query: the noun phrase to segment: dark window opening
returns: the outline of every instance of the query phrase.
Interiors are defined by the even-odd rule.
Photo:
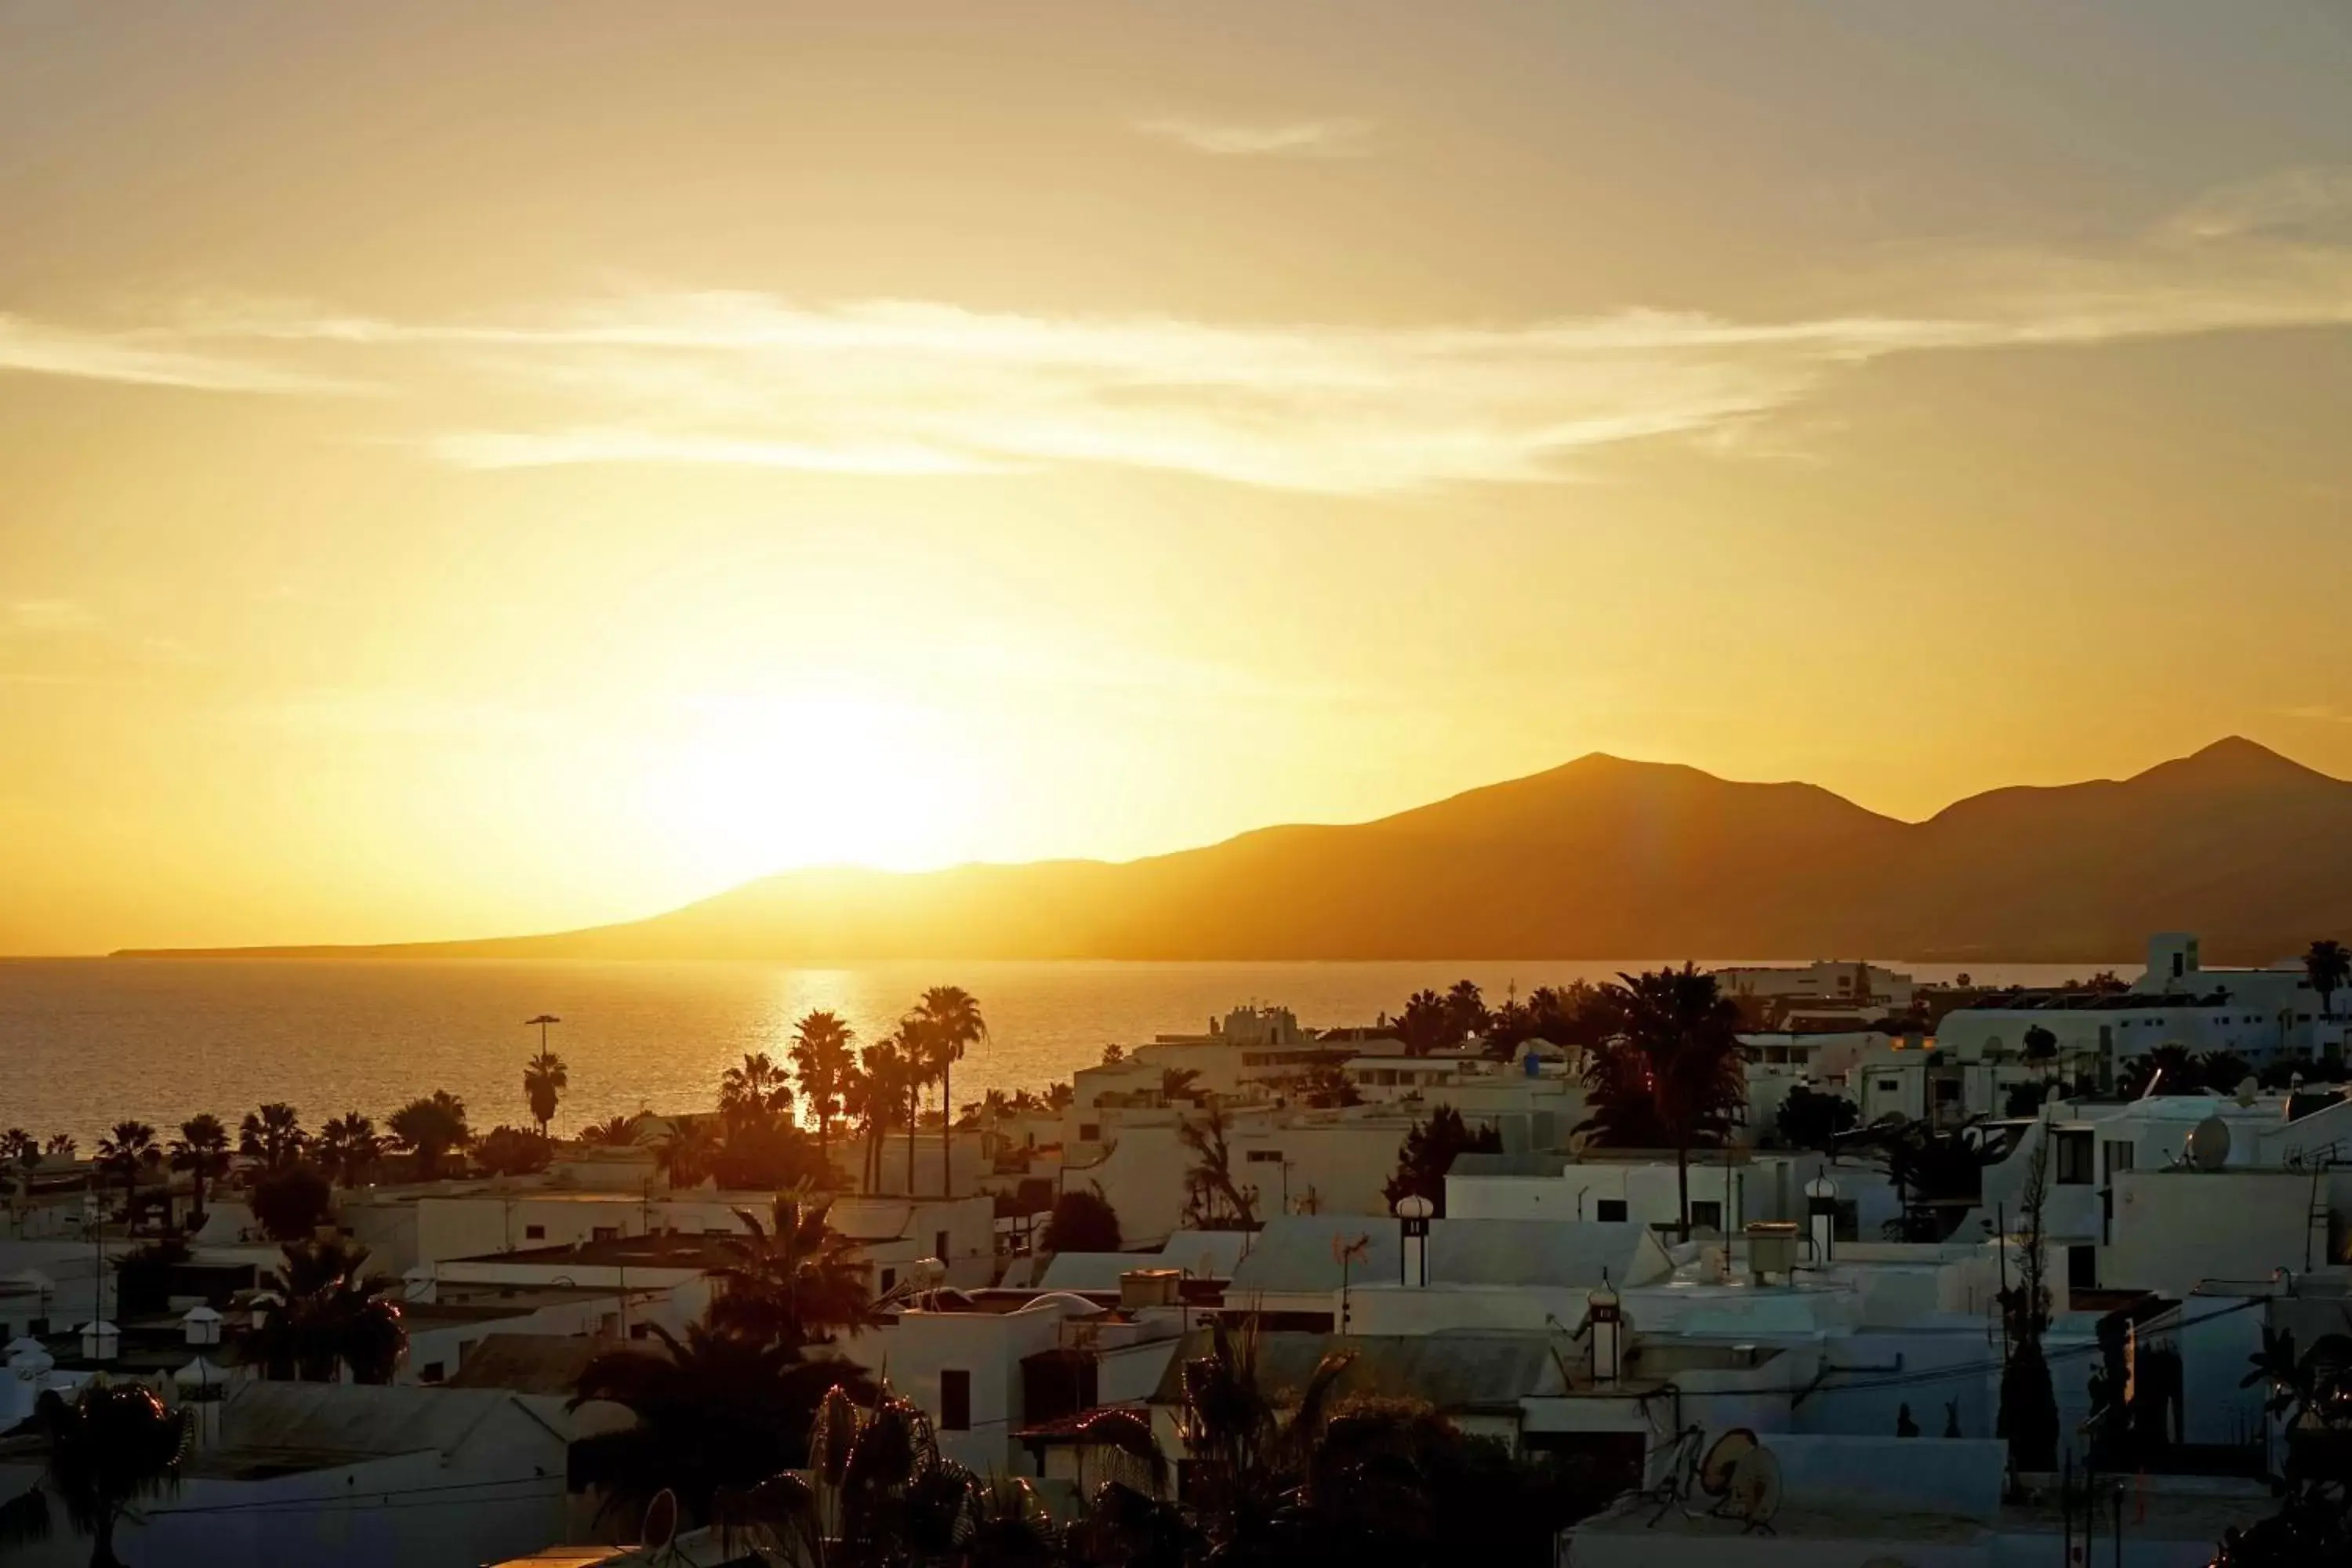
[[[944,1263],[950,1256],[950,1232],[944,1229],[935,1232],[933,1256]]]
[[[525,1228],[525,1237],[529,1240],[543,1240],[546,1235],[545,1226],[541,1225],[527,1225]]]
[[[1691,1223],[1694,1228],[1704,1228],[1720,1232],[1722,1228],[1722,1204],[1717,1201],[1694,1201],[1690,1205]]]
[[[1595,1218],[1602,1222],[1624,1222],[1628,1217],[1628,1205],[1626,1201],[1622,1199],[1601,1199],[1595,1202]]]
[[[971,1429],[971,1373],[965,1369],[943,1369],[940,1374],[940,1428],[947,1431],[965,1431]]]

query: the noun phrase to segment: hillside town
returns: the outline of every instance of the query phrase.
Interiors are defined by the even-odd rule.
[[[975,998],[936,987],[889,1038],[860,1043],[830,1014],[804,1017],[782,1061],[751,1056],[699,1106],[556,1132],[566,1073],[544,1037],[522,1080],[530,1122],[477,1135],[452,1096],[308,1126],[295,1107],[114,1130],[95,1151],[13,1129],[0,1142],[0,1559],[11,1563],[472,1565],[1415,1563],[1444,1553],[1581,1568],[2115,1563],[2140,1568],[2352,1560],[2352,1099],[2345,1082],[2352,957],[2330,940],[2264,968],[2207,968],[2193,933],[2151,936],[2143,972],[2038,990],[1926,984],[1876,963],[1667,970],[1496,1000],[1466,983],[1369,1021],[1310,1026],[1280,1004],[1242,1005],[1194,1032],[1113,1044],[1064,1084],[958,1103],[951,1064],[987,1028]]]

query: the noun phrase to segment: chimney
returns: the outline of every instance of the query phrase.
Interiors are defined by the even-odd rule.
[[[1833,1261],[1837,1212],[1838,1186],[1824,1174],[1818,1175],[1805,1186],[1807,1221],[1815,1267],[1825,1267]]]
[[[1592,1334],[1593,1375],[1596,1384],[1613,1385],[1622,1374],[1624,1326],[1621,1299],[1609,1284],[1605,1268],[1602,1286],[1588,1295],[1588,1314]]]
[[[1417,1194],[1409,1194],[1397,1201],[1394,1211],[1401,1222],[1401,1245],[1402,1284],[1410,1289],[1424,1288],[1427,1283],[1426,1249],[1433,1205],[1429,1198]]]

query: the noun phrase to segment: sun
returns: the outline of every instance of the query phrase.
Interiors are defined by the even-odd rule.
[[[954,860],[971,810],[971,767],[949,726],[929,709],[883,697],[825,690],[769,698],[714,697],[690,701],[677,731],[662,736],[646,764],[646,806],[654,827],[670,840],[684,869],[712,878],[740,878],[804,866],[853,864],[892,869],[924,869]]]

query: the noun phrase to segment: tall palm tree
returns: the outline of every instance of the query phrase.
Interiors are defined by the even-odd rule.
[[[315,1144],[320,1162],[346,1187],[356,1187],[382,1158],[384,1146],[370,1117],[354,1110],[327,1121]]]
[[[798,1020],[788,1056],[798,1080],[799,1098],[815,1119],[820,1158],[826,1156],[832,1123],[843,1113],[845,1070],[849,1064],[855,1031],[837,1015],[829,1011],[811,1011]]]
[[[767,1123],[792,1108],[792,1089],[786,1075],[765,1052],[745,1054],[740,1066],[728,1068],[721,1078],[719,1109],[730,1131]]]
[[[78,1145],[73,1134],[59,1132],[48,1138],[43,1147],[43,1161],[71,1164],[78,1158]]]
[[[970,1047],[986,1037],[987,1026],[977,999],[960,986],[944,985],[927,988],[911,1016],[915,1037],[921,1045],[921,1065],[926,1076],[936,1078],[940,1086],[942,1110],[942,1197],[953,1197],[951,1146],[954,1115],[951,1095],[951,1068]]]
[[[98,1145],[100,1170],[122,1177],[126,1196],[124,1217],[128,1221],[135,1205],[139,1174],[143,1167],[155,1163],[162,1157],[153,1126],[131,1119],[116,1123]]]
[[[12,1127],[0,1133],[0,1162],[30,1169],[39,1163],[41,1152],[38,1139],[22,1128]]]
[[[451,1151],[464,1149],[472,1140],[463,1100],[445,1090],[436,1090],[429,1097],[411,1101],[389,1117],[387,1127],[394,1140],[415,1157],[419,1178],[429,1181],[437,1177],[441,1160]]]
[[[592,1145],[624,1148],[635,1146],[639,1142],[638,1132],[642,1113],[638,1116],[616,1113],[602,1121],[592,1122],[583,1129],[581,1136],[583,1142]]]
[[[1240,1186],[1234,1174],[1227,1124],[1222,1109],[1213,1099],[1202,1118],[1180,1120],[1177,1129],[1180,1142],[1194,1158],[1185,1173],[1188,1223],[1202,1228],[1256,1229],[1255,1196]]]
[[[1681,968],[1620,975],[1620,984],[1609,987],[1623,1017],[1623,1036],[1594,1052],[1587,1066],[1587,1087],[1593,1096],[1597,1121],[1607,1131],[1611,1099],[1629,1120],[1644,1102],[1663,1140],[1676,1152],[1680,1235],[1686,1241],[1690,1229],[1688,1160],[1693,1147],[1712,1147],[1726,1139],[1746,1096],[1744,1058],[1738,1038],[1739,1016],[1737,1002],[1720,993],[1714,976],[1687,963]]]
[[[190,1173],[192,1186],[191,1227],[201,1226],[205,1213],[205,1182],[227,1172],[229,1142],[226,1129],[217,1117],[208,1112],[198,1114],[183,1122],[169,1149],[172,1167]]]
[[[406,1350],[407,1337],[401,1308],[392,1297],[399,1283],[387,1275],[368,1272],[369,1248],[336,1240],[289,1244],[282,1248],[282,1259],[264,1284],[282,1300],[247,1336],[247,1355],[273,1379],[332,1382],[346,1368],[356,1384],[390,1384]]]
[[[667,1136],[654,1147],[656,1163],[672,1190],[684,1190],[698,1186],[712,1173],[712,1163],[718,1152],[717,1142],[706,1123],[698,1121],[682,1121],[673,1125]]]
[[[2323,1016],[2332,1016],[2332,995],[2352,980],[2352,952],[2340,942],[2330,938],[2313,942],[2305,957],[2305,965],[2309,982],[2321,997]]]
[[[0,1549],[47,1540],[53,1531],[48,1498],[56,1497],[75,1531],[93,1539],[89,1568],[121,1568],[113,1548],[114,1534],[122,1516],[142,1500],[175,1489],[181,1468],[191,1449],[193,1428],[184,1411],[167,1411],[156,1394],[140,1383],[123,1382],[87,1384],[70,1402],[54,1389],[40,1394],[29,1424],[45,1448],[43,1475],[31,1489],[0,1506]]]
[[[865,1326],[869,1300],[863,1267],[854,1259],[858,1245],[830,1227],[827,1204],[811,1203],[795,1194],[776,1196],[768,1223],[745,1208],[732,1211],[748,1234],[724,1243],[726,1260],[717,1271],[725,1289],[711,1303],[707,1316],[713,1326],[759,1342],[779,1343],[796,1350],[830,1342],[837,1330],[856,1333]]]
[[[1184,1362],[1181,1373],[1184,1401],[1178,1429],[1199,1468],[1198,1517],[1212,1546],[1211,1560],[1246,1563],[1280,1562],[1286,1552],[1276,1536],[1286,1498],[1302,1480],[1337,1397],[1337,1384],[1353,1358],[1344,1352],[1324,1354],[1299,1389],[1282,1400],[1261,1373],[1259,1333],[1253,1323],[1234,1330],[1221,1318],[1213,1322],[1205,1352]]]
[[[289,1163],[301,1154],[308,1142],[295,1108],[283,1102],[269,1102],[247,1114],[241,1122],[238,1152],[273,1170]]]
[[[623,1348],[595,1358],[583,1370],[572,1405],[600,1401],[621,1405],[636,1418],[632,1426],[580,1438],[572,1445],[570,1466],[574,1488],[595,1488],[603,1493],[603,1510],[631,1517],[665,1489],[675,1494],[685,1512],[698,1523],[712,1518],[714,1495],[723,1489],[750,1489],[807,1463],[811,1426],[820,1404],[836,1384],[870,1396],[870,1384],[857,1367],[835,1360],[807,1360],[782,1343],[760,1343],[695,1323],[680,1337],[653,1324],[661,1353]]]
[[[544,1138],[556,1112],[561,1096],[568,1087],[568,1069],[561,1057],[543,1047],[527,1061],[522,1082],[530,1112],[538,1123],[541,1135]]]

